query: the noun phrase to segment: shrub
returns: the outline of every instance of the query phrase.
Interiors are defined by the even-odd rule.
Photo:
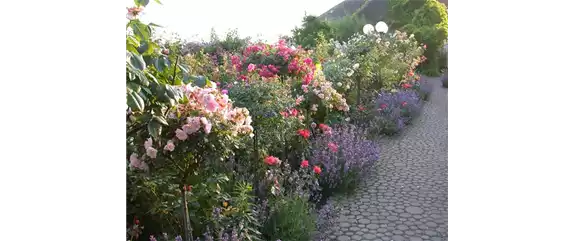
[[[316,228],[316,217],[308,201],[299,197],[288,197],[283,199],[279,199],[274,202],[272,207],[272,211],[268,220],[264,227],[264,234],[267,240],[298,241],[307,241],[311,240],[312,235]]]
[[[364,25],[368,23],[364,16],[360,15],[356,15],[347,15],[340,19],[335,20],[328,22],[332,27],[335,39],[338,41],[347,41],[352,36],[357,33],[361,32]]]
[[[329,196],[334,192],[344,192],[352,190],[362,178],[380,157],[380,149],[377,143],[366,139],[366,130],[350,125],[341,125],[332,129],[326,125],[320,124],[316,132],[321,133],[313,140],[312,147],[312,152],[310,160],[323,168],[322,174],[320,178],[320,183],[324,190],[324,195]]]
[[[373,112],[374,113],[373,126],[374,130],[380,133],[392,135],[402,130],[406,124],[410,123],[412,119],[419,115],[421,111],[423,102],[421,100],[417,92],[411,89],[402,89],[394,93],[383,91],[378,95]]]
[[[325,64],[330,78],[346,82],[342,82],[341,86],[346,88],[348,85],[351,90],[343,90],[347,97],[348,102],[352,105],[358,105],[368,103],[374,100],[378,91],[384,89],[389,91],[398,88],[401,84],[409,81],[413,76],[414,70],[419,63],[425,60],[421,55],[423,51],[423,47],[418,44],[413,35],[409,36],[406,33],[395,31],[394,34],[367,34],[369,35],[356,34],[346,42],[342,43],[332,42],[334,53],[334,57],[329,59]]]
[[[315,16],[305,16],[301,28],[296,28],[292,31],[293,35],[293,39],[295,43],[301,46],[306,49],[313,48],[317,46],[317,40],[320,34],[325,38],[330,39],[334,36],[332,27],[325,21],[320,19]]]
[[[406,31],[415,35],[416,39],[427,46],[425,54],[428,60],[422,64],[419,68],[424,74],[431,76],[439,76],[439,64],[438,55],[448,37],[448,16],[446,6],[436,0],[390,0],[388,12],[386,16],[386,21],[394,28]]]

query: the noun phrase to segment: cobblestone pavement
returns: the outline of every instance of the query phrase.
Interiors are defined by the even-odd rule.
[[[326,232],[327,240],[383,240],[406,241],[436,241],[448,239],[448,233],[447,210],[448,206],[447,161],[448,139],[447,106],[447,89],[441,88],[440,77],[428,79],[433,82],[434,90],[428,103],[424,106],[422,114],[400,137],[390,140],[384,147],[381,160],[376,165],[373,175],[367,178],[354,195],[342,200],[341,205],[342,210],[331,229]]]

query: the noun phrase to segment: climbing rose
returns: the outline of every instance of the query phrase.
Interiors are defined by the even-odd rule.
[[[306,129],[301,129],[297,131],[299,135],[300,135],[306,139],[308,139],[310,136],[310,131]]]
[[[276,157],[272,156],[269,156],[264,159],[264,162],[269,165],[275,165],[280,164],[280,160]]]
[[[317,166],[314,166],[313,170],[316,174],[320,174],[321,172],[321,168]]]
[[[165,144],[164,150],[172,152],[173,151],[174,151],[175,146],[172,140],[169,140],[166,145]]]
[[[338,151],[338,147],[335,143],[331,142],[328,143],[328,147],[332,152],[336,152]]]
[[[309,165],[308,160],[303,160],[301,163],[301,167],[304,168],[308,167]]]
[[[176,132],[176,136],[179,140],[183,140],[182,141],[187,139],[188,136],[187,135],[183,130],[179,129],[177,129]]]

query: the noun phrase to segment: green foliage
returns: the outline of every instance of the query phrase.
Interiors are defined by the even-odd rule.
[[[295,101],[291,96],[289,85],[278,82],[256,82],[246,85],[241,83],[232,86],[229,90],[229,97],[233,99],[236,106],[248,108],[253,119],[252,127],[253,125],[257,138],[253,141],[257,141],[255,148],[262,151],[265,150],[272,155],[279,155],[284,149],[284,139],[287,133],[293,133],[300,127],[294,119],[285,119],[279,113],[295,105]]]
[[[351,38],[355,34],[361,32],[364,25],[367,24],[367,21],[363,15],[348,15],[344,17],[330,22],[329,23],[332,28],[333,28],[334,36],[337,41],[346,41]]]
[[[210,42],[204,47],[204,53],[215,53],[219,51],[225,51],[234,53],[238,53],[242,51],[247,45],[250,39],[251,38],[241,38],[238,33],[237,29],[228,31],[223,39],[220,39],[216,34],[214,29],[212,29]]]
[[[439,53],[448,38],[448,16],[445,5],[435,0],[389,0],[390,7],[385,20],[390,23],[393,28],[402,30],[414,34],[418,42],[425,44],[427,47],[425,53],[427,60],[420,65],[419,69],[425,74],[433,76],[437,76],[440,74]]]
[[[313,48],[317,46],[317,39],[321,33],[325,39],[330,39],[334,36],[332,27],[325,21],[320,19],[315,16],[306,16],[303,20],[303,24],[301,28],[296,28],[292,31],[293,33],[293,39],[296,44],[300,45],[304,48],[308,49]]]
[[[270,217],[265,224],[263,233],[268,240],[297,241],[306,241],[311,240],[312,234],[315,230],[316,226],[316,215],[312,212],[308,201],[297,197],[293,197],[289,198],[275,200]]]

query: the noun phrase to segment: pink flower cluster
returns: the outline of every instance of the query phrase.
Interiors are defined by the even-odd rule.
[[[175,132],[175,137],[167,141],[163,148],[165,153],[174,151],[178,142],[186,141],[191,136],[197,133],[202,132],[208,135],[216,128],[222,130],[230,130],[232,136],[236,136],[240,134],[248,134],[252,136],[253,128],[251,125],[252,119],[247,108],[234,108],[227,95],[222,93],[217,88],[203,88],[195,86],[187,85],[182,87],[187,99],[186,103],[177,104],[175,112],[169,113],[172,119],[180,119],[177,123],[178,127]],[[150,138],[143,143],[145,153],[140,159],[135,152],[130,157],[130,167],[143,170],[147,170],[147,165],[143,159],[148,157],[154,160],[157,156],[158,150],[153,147],[153,140]]]
[[[247,66],[247,73],[256,73],[265,79],[271,79],[276,78],[282,74],[286,74],[290,77],[295,77],[302,78],[304,83],[308,84],[313,79],[315,67],[311,58],[307,57],[308,53],[301,48],[293,49],[286,45],[285,40],[281,40],[277,43],[272,45],[262,43],[258,43],[247,47],[243,52],[243,57],[236,56],[232,57],[232,64],[238,71],[242,71],[241,66],[250,62]],[[267,58],[274,58],[276,64],[265,64],[260,62],[260,56],[264,56]],[[282,67],[287,67],[288,73],[281,73]],[[284,62],[277,64],[277,62]]]
[[[349,111],[350,108],[346,102],[346,99],[332,86],[332,82],[326,80],[322,72],[323,71],[318,71],[310,85],[303,85],[301,86],[304,93],[311,93],[318,97],[319,101],[325,106],[329,109],[336,109],[340,111]],[[317,111],[317,107],[312,107],[312,111]],[[310,92],[309,88],[313,88]]]
[[[188,135],[191,135],[201,130],[207,134],[211,133],[212,126],[216,124],[225,126],[231,130],[233,135],[242,134],[252,134],[253,128],[251,125],[252,119],[249,115],[249,111],[245,108],[234,108],[227,95],[214,88],[203,88],[195,86],[187,85],[184,89],[188,102],[177,106],[177,110],[180,116],[188,116],[185,122],[180,129],[176,130],[176,137],[180,140],[186,140]]]

